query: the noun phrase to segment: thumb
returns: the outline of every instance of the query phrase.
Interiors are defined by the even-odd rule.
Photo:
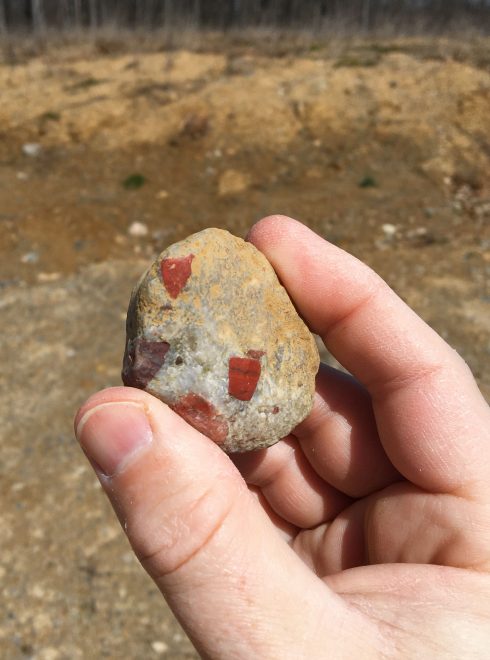
[[[278,534],[230,460],[214,443],[190,426],[163,403],[139,390],[120,387],[95,394],[80,410],[75,421],[77,437],[95,469],[138,558],[157,584],[199,651],[207,657],[246,658],[297,657],[298,643],[304,651],[319,629],[344,630],[348,610],[342,599],[334,593],[305,566]]]

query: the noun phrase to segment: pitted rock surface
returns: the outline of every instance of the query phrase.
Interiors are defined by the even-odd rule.
[[[141,388],[161,399],[197,429],[209,437],[227,452],[240,452],[270,446],[286,435],[310,413],[312,407],[319,356],[315,341],[298,314],[268,261],[254,246],[220,229],[207,229],[169,247],[161,254],[142,277],[133,292],[128,310],[126,347],[122,375],[125,385]]]

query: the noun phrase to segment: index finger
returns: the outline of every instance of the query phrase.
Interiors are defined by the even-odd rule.
[[[272,216],[259,221],[250,232],[248,238],[269,259],[300,313],[313,331],[319,334],[335,357],[369,389],[381,440],[389,459],[403,475],[418,486],[432,491],[451,492],[463,489],[476,481],[487,481],[490,471],[487,448],[490,437],[488,429],[488,409],[468,368],[460,356],[408,307],[375,272],[354,257],[325,241],[301,223],[283,216]]]

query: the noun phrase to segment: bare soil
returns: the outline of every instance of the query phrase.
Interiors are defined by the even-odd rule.
[[[72,437],[71,419],[77,406],[95,389],[118,383],[124,336],[124,315],[131,287],[149,259],[171,243],[207,226],[223,227],[243,236],[254,221],[272,212],[292,215],[371,265],[467,359],[485,395],[490,398],[489,356],[490,352],[490,43],[420,40],[365,42],[275,50],[228,45],[207,51],[106,52],[78,45],[49,49],[40,56],[7,59],[0,67],[0,315],[2,326],[0,386],[0,473],[2,549],[0,567],[4,598],[0,610],[0,656],[11,659],[196,657],[192,647],[136,562]]]

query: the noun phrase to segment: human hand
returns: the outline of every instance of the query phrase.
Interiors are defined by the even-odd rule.
[[[91,461],[140,561],[155,581],[202,656],[212,658],[451,658],[483,658],[490,646],[490,414],[465,362],[366,266],[291,219],[271,216],[254,225],[248,238],[267,256],[307,324],[323,338],[327,347],[358,381],[323,365],[318,375],[316,401],[311,415],[287,438],[268,449],[231,458],[150,394],[131,388],[113,388],[92,396],[79,411],[75,422],[79,441]]]

